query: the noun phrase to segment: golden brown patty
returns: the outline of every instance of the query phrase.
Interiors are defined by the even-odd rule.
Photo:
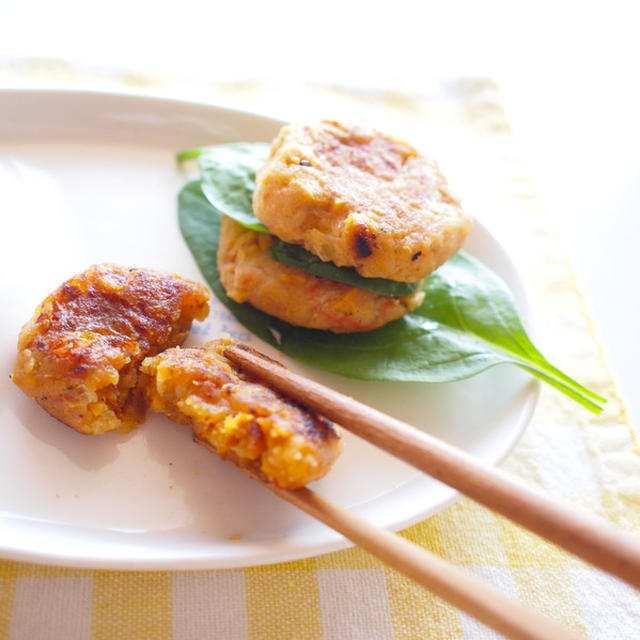
[[[323,476],[329,469],[341,451],[341,440],[333,423],[309,411],[270,388],[258,383],[242,373],[220,353],[228,341],[212,341],[200,348],[170,349],[143,362],[141,370],[150,377],[146,387],[149,408],[164,413],[173,420],[192,426],[196,438],[224,458],[281,488],[291,489],[300,487]]]
[[[105,264],[93,266],[64,283],[38,306],[32,319],[23,327],[19,337],[17,358],[12,378],[17,385],[53,416],[82,433],[97,434],[120,428],[131,429],[144,419],[145,407],[144,398],[137,388],[139,363],[145,358],[165,348],[181,344],[188,335],[193,319],[204,319],[208,312],[208,293],[205,287],[165,272]]]
[[[257,176],[253,204],[255,215],[277,236],[286,242],[300,244],[324,261],[331,261],[340,266],[352,266],[364,277],[377,277],[412,283],[425,277],[443,263],[461,247],[471,226],[471,218],[463,212],[433,160],[421,155],[410,145],[370,129],[343,126],[335,122],[325,121],[315,126],[290,125],[283,127],[272,145],[270,157]]]
[[[332,331],[337,333],[367,331],[377,328],[416,308],[422,302],[424,295],[423,291],[401,298],[384,296],[317,277],[273,260],[270,256],[269,249],[273,239],[270,235],[249,230],[223,215],[219,242],[218,267],[222,284],[230,298],[240,303],[246,302],[259,309],[294,325]]]

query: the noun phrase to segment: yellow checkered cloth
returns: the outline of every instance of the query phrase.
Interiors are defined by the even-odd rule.
[[[605,357],[590,324],[588,313],[549,217],[543,211],[519,161],[494,84],[488,81],[461,79],[422,86],[416,95],[308,85],[279,85],[250,82],[231,84],[198,84],[131,75],[99,75],[50,61],[0,67],[0,84],[74,86],[123,89],[127,86],[255,110],[292,121],[328,117],[362,119],[431,149],[470,210],[491,228],[511,251],[527,281],[534,308],[541,309],[537,339],[556,364],[610,400],[606,411],[597,418],[553,390],[544,389],[531,426],[503,468],[555,498],[604,517],[629,531],[640,532],[640,460],[636,438],[619,399]],[[489,639],[495,634],[357,548],[300,561],[247,569],[185,572],[121,572],[59,568],[0,561],[0,640],[114,640],[268,639],[285,640]],[[621,640],[640,639],[640,598],[632,588],[591,568],[464,498],[433,517],[404,531],[400,534],[465,569],[508,595],[573,628],[585,638]]]

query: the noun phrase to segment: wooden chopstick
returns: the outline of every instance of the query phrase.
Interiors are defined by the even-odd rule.
[[[640,589],[640,544],[629,536],[619,532],[602,520],[576,512],[537,493],[498,470],[478,463],[473,457],[438,439],[355,400],[294,373],[275,361],[243,344],[233,344],[224,349],[225,356],[260,379],[373,444],[457,490],[476,501],[579,557]]]
[[[277,495],[340,533],[394,569],[404,574],[461,610],[507,637],[516,640],[577,640],[578,635],[529,608],[509,599],[496,590],[464,572],[441,558],[407,540],[375,526],[309,489],[285,490],[279,489],[245,468],[247,474]],[[196,442],[215,452],[214,448],[204,440],[196,437]]]

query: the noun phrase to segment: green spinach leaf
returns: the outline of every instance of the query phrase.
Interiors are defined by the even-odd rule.
[[[356,269],[345,267],[340,267],[331,262],[325,262],[299,245],[290,244],[276,238],[272,244],[270,250],[271,257],[278,262],[297,268],[316,276],[362,289],[367,290],[380,295],[394,297],[401,297],[413,294],[420,288],[422,282],[407,283],[394,281],[381,278],[366,278],[357,273]]]
[[[337,334],[292,326],[245,304],[236,304],[224,292],[216,265],[220,214],[205,197],[200,180],[185,185],[179,196],[179,220],[183,235],[205,278],[218,298],[242,324],[262,339],[292,357],[331,372],[362,380],[445,382],[467,378],[498,364],[513,364],[555,387],[590,410],[599,413],[605,401],[551,365],[530,341],[518,316],[513,299],[505,284],[491,271],[474,258],[462,252],[457,254],[424,281],[425,301],[417,310],[374,331],[354,334]]]
[[[219,212],[231,217],[244,227],[263,233],[270,233],[267,227],[252,213],[252,198],[255,185],[255,173],[265,162],[268,156],[270,145],[263,143],[246,143],[242,142],[197,148],[181,152],[176,156],[179,163],[191,160],[197,160],[202,176],[202,191],[213,207]]]

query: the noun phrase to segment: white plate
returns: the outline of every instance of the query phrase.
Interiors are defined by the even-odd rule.
[[[348,544],[342,537],[281,501],[234,469],[191,441],[189,430],[156,415],[132,434],[87,438],[58,423],[9,382],[18,332],[38,302],[63,281],[93,263],[108,261],[166,269],[203,281],[179,233],[176,218],[176,195],[185,180],[174,165],[174,152],[193,146],[235,140],[270,140],[281,124],[271,119],[206,105],[146,97],[80,92],[32,91],[0,91],[0,210],[2,214],[2,316],[0,320],[0,423],[3,435],[0,450],[0,554],[6,558],[73,566],[131,569],[171,569],[237,567],[288,560],[338,549]],[[536,401],[537,386],[523,372],[503,365],[465,382],[443,385],[363,383],[315,372],[288,361],[289,365],[464,449],[489,465],[499,462],[515,445],[528,421]],[[313,488],[379,526],[396,530],[435,513],[455,497],[455,492],[346,433],[345,451],[330,474]],[[470,237],[467,249],[502,275],[512,288],[525,316],[529,316],[521,283],[506,254],[488,232],[478,225]],[[210,318],[195,328],[189,342],[198,343],[224,330],[261,347],[215,300]]]

